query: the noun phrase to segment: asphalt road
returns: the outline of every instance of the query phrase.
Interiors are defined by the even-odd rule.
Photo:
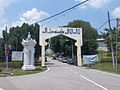
[[[102,71],[98,71],[87,68],[82,67],[78,67],[71,65],[65,64],[67,63],[63,63],[56,61],[52,60],[47,63],[48,69],[47,71],[40,73],[36,74],[28,75],[13,77],[6,77],[0,78],[0,87],[4,89],[5,90],[120,90],[120,76],[115,74],[100,72]]]

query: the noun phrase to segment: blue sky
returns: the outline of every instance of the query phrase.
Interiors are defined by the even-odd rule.
[[[8,0],[0,0],[0,13],[0,29],[3,30],[7,24],[8,28],[9,27],[15,26],[20,25],[18,26],[22,25],[23,22],[26,22],[30,24],[38,21],[45,18],[55,14],[72,6],[81,2],[85,0]],[[40,23],[49,26],[61,26],[65,25],[69,22],[76,19],[84,20],[90,22],[93,27],[97,28],[104,23],[107,19],[107,11],[110,11],[110,14],[112,19],[117,17],[120,18],[120,0],[89,0],[89,2],[85,3],[85,4],[74,9],[70,11],[59,16],[49,20],[42,23]],[[108,25],[104,26],[107,27],[108,27]],[[102,27],[101,30],[103,29]],[[113,23],[115,23],[114,21]]]

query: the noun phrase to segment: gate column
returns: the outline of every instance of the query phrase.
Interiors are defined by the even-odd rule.
[[[42,50],[42,60],[41,64],[44,68],[45,66],[45,43],[46,43],[44,38],[42,38],[42,44],[41,42]]]
[[[78,39],[75,45],[77,46],[77,66],[82,66],[83,65],[81,55],[81,44],[79,39]]]

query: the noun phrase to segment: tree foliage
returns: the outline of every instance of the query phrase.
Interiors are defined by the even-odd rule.
[[[19,26],[10,28],[10,29],[8,34],[6,31],[3,31],[3,43],[2,41],[1,45],[8,44],[6,45],[11,45],[12,46],[12,50],[17,51],[22,51],[23,49],[23,47],[21,43],[22,41],[22,39],[26,39],[28,32],[30,32],[33,39],[35,39],[37,43],[35,47],[35,57],[39,58],[38,57],[40,52],[39,39],[39,25],[38,24],[32,25],[31,25],[24,23],[20,28]],[[3,50],[2,52],[4,52],[4,49]],[[4,48],[4,46],[2,47]]]
[[[82,28],[83,42],[82,50],[82,54],[86,55],[89,54],[95,54],[97,51],[98,44],[97,43],[97,35],[98,37],[97,31],[93,28],[92,27],[89,22],[84,21],[80,20],[74,20],[74,21],[67,23],[69,24],[63,27],[81,28]],[[65,54],[65,50],[66,52],[71,54],[71,50],[72,46],[70,42],[69,44],[65,44],[66,40],[70,41],[71,42],[71,39],[67,37],[63,36],[58,36],[53,38],[52,39],[52,48],[55,52],[59,52],[61,51],[60,46]],[[75,40],[73,40],[74,46],[74,53],[76,54]]]
[[[0,39],[0,45],[1,49],[0,50],[0,54],[3,55],[4,51],[4,44],[7,44],[12,46],[12,50],[21,51],[23,50],[23,46],[21,45],[22,39],[26,39],[28,32],[30,32],[33,39],[35,39],[37,41],[37,45],[35,47],[35,57],[38,58],[40,53],[39,38],[39,26],[38,24],[32,25],[31,25],[24,23],[20,28],[19,26],[10,28],[9,33],[8,33],[5,31],[3,31],[3,39]],[[67,23],[69,24],[65,26],[67,27],[80,28],[82,28],[83,35],[83,39],[82,54],[92,54],[96,53],[97,45],[97,31],[93,28],[91,27],[90,23],[85,21],[79,20],[74,20],[74,21]],[[69,38],[65,36],[60,36],[62,35],[54,37],[51,40],[51,46],[52,50],[56,53],[64,53],[66,55],[71,55],[72,52],[71,51],[72,44],[71,41],[73,41],[74,47],[73,45],[74,49],[74,54],[78,53],[76,52],[76,48],[75,43],[76,41]]]
[[[116,36],[119,37],[120,36],[115,27],[114,28],[110,30],[110,29],[105,28],[104,31],[106,32],[101,32],[102,36],[105,40],[105,42],[107,45],[109,51],[111,51],[111,41],[113,45],[113,49],[115,50],[116,46]],[[118,37],[118,39],[119,39],[119,38]]]
[[[78,28],[82,28],[83,42],[82,50],[82,54],[86,55],[89,54],[95,54],[98,46],[97,41],[97,35],[98,37],[97,31],[93,28],[92,27],[89,22],[84,21],[80,20],[74,20],[73,22],[69,22],[67,26],[68,27]]]

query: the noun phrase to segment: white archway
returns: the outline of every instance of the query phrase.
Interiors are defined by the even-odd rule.
[[[45,66],[45,47],[47,44],[45,40],[50,38],[53,37],[60,35],[63,35],[71,38],[75,40],[76,40],[75,46],[76,44],[77,48],[77,64],[78,66],[82,66],[81,52],[82,40],[82,28],[76,28],[62,27],[49,27],[41,26],[40,29],[39,38],[40,42],[39,40],[39,45],[42,46],[42,55],[41,53],[42,57],[42,64],[41,62],[42,66]]]

